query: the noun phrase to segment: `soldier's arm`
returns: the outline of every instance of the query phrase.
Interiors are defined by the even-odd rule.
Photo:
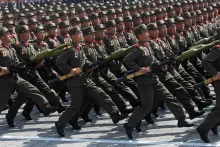
[[[58,67],[62,72],[66,74],[70,73],[72,69],[69,65],[68,62],[71,57],[73,57],[73,56],[75,53],[73,49],[69,49],[67,50],[57,57],[56,62],[56,63]]]
[[[128,67],[129,68],[136,71],[139,71],[141,67],[134,61],[137,59],[140,55],[141,57],[141,51],[138,49],[133,49],[132,52],[129,53],[123,60],[123,61]]]
[[[220,57],[220,50],[218,49],[212,49],[214,50],[210,50],[212,51],[203,59],[202,64],[205,70],[209,73],[214,76],[216,75],[218,71],[216,69],[213,65],[213,64],[217,59],[218,58]]]
[[[106,39],[103,39],[103,41],[106,47],[106,51],[108,55],[112,55],[111,54],[114,50],[114,48],[109,39],[108,38],[104,38]]]

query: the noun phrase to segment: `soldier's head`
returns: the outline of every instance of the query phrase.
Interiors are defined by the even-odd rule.
[[[122,9],[116,9],[116,17],[123,17],[123,13]]]
[[[90,26],[90,21],[88,17],[86,16],[82,18],[81,19],[81,28],[85,28],[89,26]]]
[[[19,27],[18,26],[17,32],[20,40],[25,42],[29,40],[30,38],[30,30],[28,26],[27,25],[23,25]]]
[[[91,43],[95,40],[95,31],[93,27],[91,26],[88,27],[83,29],[82,31],[84,38],[86,42]]]
[[[108,21],[108,19],[106,13],[103,11],[98,14],[98,15],[101,23],[104,24]]]
[[[203,15],[203,19],[204,21],[208,20],[208,13],[206,8],[204,8],[201,10]]]
[[[37,26],[37,27],[34,31],[34,33],[36,37],[39,41],[43,41],[45,38],[45,30],[43,26]]]
[[[100,23],[100,21],[98,16],[99,15],[95,13],[91,15],[90,18],[91,21],[93,26],[94,26]]]
[[[179,15],[183,12],[182,11],[181,3],[178,2],[173,5],[173,6],[176,14]]]
[[[150,16],[149,12],[145,12],[141,14],[142,22],[145,24],[149,24],[150,22]]]
[[[150,14],[150,21],[153,22],[151,23],[156,22],[156,16],[154,11],[149,12]]]
[[[188,12],[189,6],[187,1],[182,1],[181,6],[182,4],[182,9],[183,13]]]
[[[105,36],[105,29],[106,29],[104,25],[103,24],[99,24],[95,26],[94,25],[95,34],[95,38],[98,40],[102,40]]]
[[[70,21],[72,27],[78,26],[81,27],[80,19],[79,17],[74,17],[76,18],[72,18]],[[81,18],[82,19],[88,16],[85,16]]]
[[[203,21],[203,16],[201,11],[200,10],[196,10],[196,22],[198,23],[202,23]]]
[[[10,35],[9,31],[6,27],[2,27],[1,29],[0,27],[0,38],[3,43],[8,44],[10,43],[11,39],[11,33]]]
[[[192,3],[193,3],[193,7],[194,11],[198,10],[199,9],[199,5],[197,1],[198,0],[193,0]]]
[[[132,17],[130,16],[128,16],[124,18],[125,27],[128,29],[133,29],[133,24]]]
[[[124,21],[122,17],[119,17],[115,19],[117,31],[119,31],[120,32],[125,30],[125,26]]]
[[[180,16],[176,16],[178,17],[175,17],[176,26],[177,32],[180,32],[184,30],[184,25],[185,27],[184,22],[184,18]]]
[[[116,13],[114,9],[111,9],[107,11],[107,15],[109,20],[114,20],[116,17]]]
[[[168,8],[167,6],[167,14],[169,18],[173,18],[175,16],[175,12],[173,6],[169,6]]]
[[[63,21],[59,23],[59,25],[60,33],[64,35],[68,34],[69,27],[69,25],[70,27],[69,22],[65,21]]]
[[[28,24],[29,27],[31,31],[34,31],[36,29],[38,21],[36,20],[38,19],[31,18],[33,19],[29,19]]]
[[[207,9],[208,13],[208,17],[211,21],[212,18],[214,18],[214,11],[212,7],[210,5]]]
[[[183,16],[184,18],[184,23],[186,27],[190,27],[192,24],[192,17],[190,13],[191,12],[186,12],[186,14],[185,12]]]
[[[6,27],[9,31],[11,33],[15,32],[15,23],[13,21],[9,21],[4,23],[4,27]]]
[[[75,9],[77,10],[76,11],[80,19],[81,18],[83,17],[86,16],[86,12],[84,8],[83,7],[79,7]]]
[[[59,14],[55,13],[51,16],[51,18],[52,22],[56,24],[57,26],[61,21],[61,20],[59,16]]]
[[[57,28],[56,24],[51,22],[50,24],[49,22],[49,24],[45,26],[46,31],[47,29],[48,36],[54,36],[52,37],[57,36]]]
[[[62,11],[59,13],[59,14],[61,21],[68,21],[68,14],[66,10]]]
[[[163,10],[160,8],[159,8],[155,10],[156,20],[160,20],[163,19]]]
[[[149,35],[150,38],[154,39],[158,38],[158,27],[156,23],[151,23],[147,25],[147,27]]]
[[[135,27],[141,24],[142,22],[142,21],[141,17],[139,13],[137,13],[132,16],[133,22],[133,23]]]
[[[142,42],[147,42],[149,40],[149,36],[147,26],[143,24],[142,24],[138,26],[134,29],[134,33],[139,41]]]
[[[165,37],[167,34],[167,29],[166,24],[164,20],[158,20],[157,23],[159,35],[161,37]]]
[[[78,26],[74,26],[76,27],[71,28],[68,32],[72,40],[75,44],[77,44],[81,43],[83,39],[83,35],[80,28]]]
[[[109,20],[106,24],[106,29],[108,34],[115,35],[116,33],[116,24],[114,20]]]
[[[167,29],[167,33],[170,35],[174,35],[176,32],[176,26],[174,18],[170,18],[166,21]]]
[[[123,17],[131,16],[130,15],[130,13],[129,8],[130,7],[126,6],[122,8],[123,12]]]

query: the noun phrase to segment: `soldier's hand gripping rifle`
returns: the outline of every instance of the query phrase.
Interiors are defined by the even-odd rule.
[[[172,58],[169,59],[156,65],[154,65],[150,67],[145,67],[148,68],[148,71],[153,72],[159,68],[170,63],[174,62],[175,60],[179,61],[190,58],[194,56],[199,52],[206,50],[212,47],[218,43],[220,42],[217,40],[215,41],[214,41],[208,44],[203,44],[190,48],[190,50],[184,52],[180,55],[176,57]],[[132,74],[126,75],[123,77],[117,79],[117,83],[118,81],[119,83],[124,81],[128,79],[131,79],[135,77],[143,75],[143,73],[139,71],[137,71],[133,73],[131,72],[133,71],[128,71]]]
[[[13,75],[17,73],[15,72],[20,69],[24,69],[26,66],[26,62],[22,62],[18,63],[16,66],[12,66],[8,67],[8,69],[9,73],[6,73],[12,75],[10,76],[15,76]],[[6,75],[0,72],[0,76]]]
[[[201,87],[209,84],[217,80],[219,80],[219,78],[218,78],[214,76],[214,77],[207,79],[206,80],[201,82],[194,85],[193,84],[194,89],[197,89]]]

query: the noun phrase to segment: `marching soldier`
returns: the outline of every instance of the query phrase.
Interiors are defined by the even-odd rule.
[[[198,132],[202,140],[207,143],[209,142],[208,133],[211,129],[214,134],[217,134],[217,124],[220,120],[219,115],[220,112],[219,107],[219,93],[220,81],[218,80],[213,84],[216,95],[216,102],[215,111],[210,112],[201,125],[197,128],[197,132]],[[219,58],[220,56],[220,50],[219,45],[216,45],[216,47],[210,51],[210,53],[206,56],[202,62],[203,66],[207,72],[213,76],[215,76],[218,78],[220,78],[220,72],[219,74],[220,64]]]
[[[36,65],[35,66],[32,62],[31,64],[33,65],[27,65],[27,67],[26,68],[19,71],[18,72],[19,76],[31,83],[39,89],[49,101],[52,105],[57,107],[58,109],[56,110],[60,113],[65,110],[65,106],[62,104],[60,99],[56,92],[49,88],[49,87],[43,80],[40,76],[36,69],[40,67],[42,67],[42,61],[41,61]],[[19,57],[21,62],[24,61],[28,61],[32,58],[35,57],[37,52],[35,50],[32,45],[27,42],[29,39],[30,30],[29,30],[28,26],[24,25],[24,26],[19,27],[17,33],[18,33],[21,41],[15,44],[15,49]],[[35,103],[29,99],[25,107],[24,106],[24,110],[23,114],[26,119],[29,120],[31,119],[30,114],[33,108]],[[16,116],[16,114],[18,111],[18,109],[16,110],[12,108],[11,109],[13,113],[8,113],[9,116]],[[21,106],[24,103],[19,101],[17,101],[16,99],[14,103]],[[18,97],[22,97],[22,95],[18,95]]]
[[[167,105],[168,107],[175,116],[178,121],[178,127],[182,127],[184,126],[189,127],[193,126],[193,124],[189,124],[185,119],[185,115],[183,110],[182,109],[182,108],[161,82],[160,82],[155,74],[150,72],[148,67],[152,65],[154,63],[158,61],[155,59],[151,49],[147,43],[149,36],[146,25],[143,24],[134,29],[135,34],[139,40],[139,44],[137,45],[135,49],[132,50],[124,59],[124,63],[130,68],[136,71],[141,71],[144,75],[137,77],[136,81],[138,85],[138,89],[140,94],[141,106],[136,108],[130,117],[128,121],[128,123],[124,124],[127,136],[131,139],[133,138],[132,135],[133,128],[135,128],[138,123],[151,111],[153,104],[154,97],[159,99],[163,99]]]
[[[1,88],[0,89],[0,93],[5,96],[0,100],[1,102],[0,112],[2,112],[8,102],[8,100],[10,96],[14,91],[15,90],[19,93],[24,95],[24,97],[19,97],[15,100],[17,101],[21,101],[22,103],[26,101],[27,96],[31,96],[30,97],[34,102],[40,106],[43,111],[44,115],[46,116],[55,111],[57,110],[55,108],[50,106],[48,101],[47,100],[41,93],[38,89],[31,84],[25,80],[19,77],[17,73],[11,69],[10,68],[18,66],[19,62],[16,52],[10,45],[11,36],[7,28],[4,27],[0,29],[0,39],[1,39],[3,43],[0,49],[0,75],[1,73],[0,80],[1,85],[0,83]],[[7,122],[10,127],[14,127],[15,126],[14,121],[14,117],[16,116],[6,115]],[[16,103],[14,103],[11,107],[9,111],[10,112],[14,108],[18,107],[19,110],[20,106],[16,105]]]
[[[71,98],[71,104],[69,108],[60,116],[59,120],[55,123],[57,131],[57,132],[61,137],[65,137],[64,129],[67,123],[77,114],[80,109],[81,104],[82,106],[82,101],[84,94],[88,94],[88,95],[96,100],[107,112],[111,117],[114,124],[118,123],[118,122],[123,119],[127,117],[126,116],[120,115],[116,105],[112,102],[111,98],[107,95],[106,95],[102,89],[97,87],[94,82],[93,82],[88,78],[86,74],[78,75],[77,74],[77,68],[81,68],[84,72],[85,71],[85,67],[89,65],[90,63],[86,58],[84,53],[80,45],[82,38],[83,37],[79,27],[75,27],[68,31],[74,43],[73,45],[72,43],[72,48],[61,54],[57,59],[57,64],[61,71],[66,74],[70,73],[77,76],[72,77],[67,80],[67,84]]]

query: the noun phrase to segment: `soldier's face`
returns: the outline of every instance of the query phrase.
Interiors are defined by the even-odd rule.
[[[195,11],[199,9],[199,5],[197,3],[193,5],[193,8]]]
[[[163,13],[159,14],[156,15],[156,20],[159,20],[163,19]]]
[[[123,13],[123,17],[125,17],[130,16],[130,12],[127,10],[126,9]]]
[[[117,32],[116,26],[111,27],[107,28],[107,32],[110,34],[116,34],[116,30]]]
[[[95,39],[95,34],[94,33],[90,33],[90,34],[84,36],[85,40],[86,41],[90,43],[94,41]]]
[[[182,9],[183,12],[188,12],[189,6],[188,5],[184,5]]]
[[[125,26],[129,28],[130,29],[134,28],[133,27],[133,21],[127,21],[126,23],[125,21]]]
[[[81,43],[81,42],[83,38],[82,32],[80,32],[82,31],[78,32],[75,34],[71,36],[73,42],[77,44],[80,43]]]
[[[192,24],[192,19],[190,17],[189,19],[185,19],[184,22],[185,25],[187,26],[191,26]]]
[[[114,20],[116,17],[116,15],[114,14],[110,14],[112,15],[108,15],[108,19],[110,20]]]
[[[124,22],[122,22],[116,25],[117,26],[117,30],[120,30],[121,31],[125,29],[125,27]]]
[[[175,15],[175,11],[171,11],[167,13],[169,17],[174,17]]]
[[[142,19],[142,21],[145,25],[146,24],[150,23],[150,17],[146,17]]]
[[[196,18],[196,22],[199,23],[203,22],[203,15],[197,15]]]
[[[149,40],[149,36],[148,31],[145,31],[143,32],[139,35],[138,36],[139,41],[143,42],[147,42]]]
[[[123,19],[123,13],[120,13],[116,14],[116,17],[122,17]]]
[[[96,19],[92,20],[93,27],[94,26],[98,24],[100,24],[100,20],[99,19]]]
[[[55,27],[53,28],[51,28],[48,32],[49,36],[56,36],[57,34],[57,28]]]
[[[172,34],[170,35],[174,35],[176,32],[176,25],[174,24],[172,24],[168,26],[167,29],[167,33]]]
[[[199,4],[199,9],[200,9],[204,8],[204,4],[202,3]]]
[[[101,31],[96,31],[95,33],[95,37],[99,39],[103,39],[105,35],[105,30],[99,30]]]
[[[30,38],[30,31],[25,31],[27,32],[24,32],[20,34],[21,40],[26,41],[28,41]]]
[[[141,24],[142,23],[142,19],[140,18],[136,19],[134,21],[134,26],[137,26]]]
[[[39,31],[36,35],[36,38],[41,41],[44,40],[45,36],[45,34],[44,30]]]
[[[158,38],[158,29],[154,29],[156,30],[150,30],[149,33],[149,37],[154,39]]]
[[[3,42],[8,44],[9,43],[10,43],[11,38],[11,34],[8,32],[6,32],[4,36],[0,36],[2,37],[0,38]]]
[[[163,37],[167,35],[167,29],[165,25],[164,25],[160,27],[159,26],[158,32],[159,30],[159,35],[161,35]]]
[[[68,32],[69,26],[64,27],[60,28],[60,32],[63,34],[67,34]]]
[[[153,14],[150,18],[151,22],[156,22],[156,16],[154,15]]]
[[[184,23],[182,22],[180,22],[176,24],[176,27],[178,31],[183,31],[184,29]]]

